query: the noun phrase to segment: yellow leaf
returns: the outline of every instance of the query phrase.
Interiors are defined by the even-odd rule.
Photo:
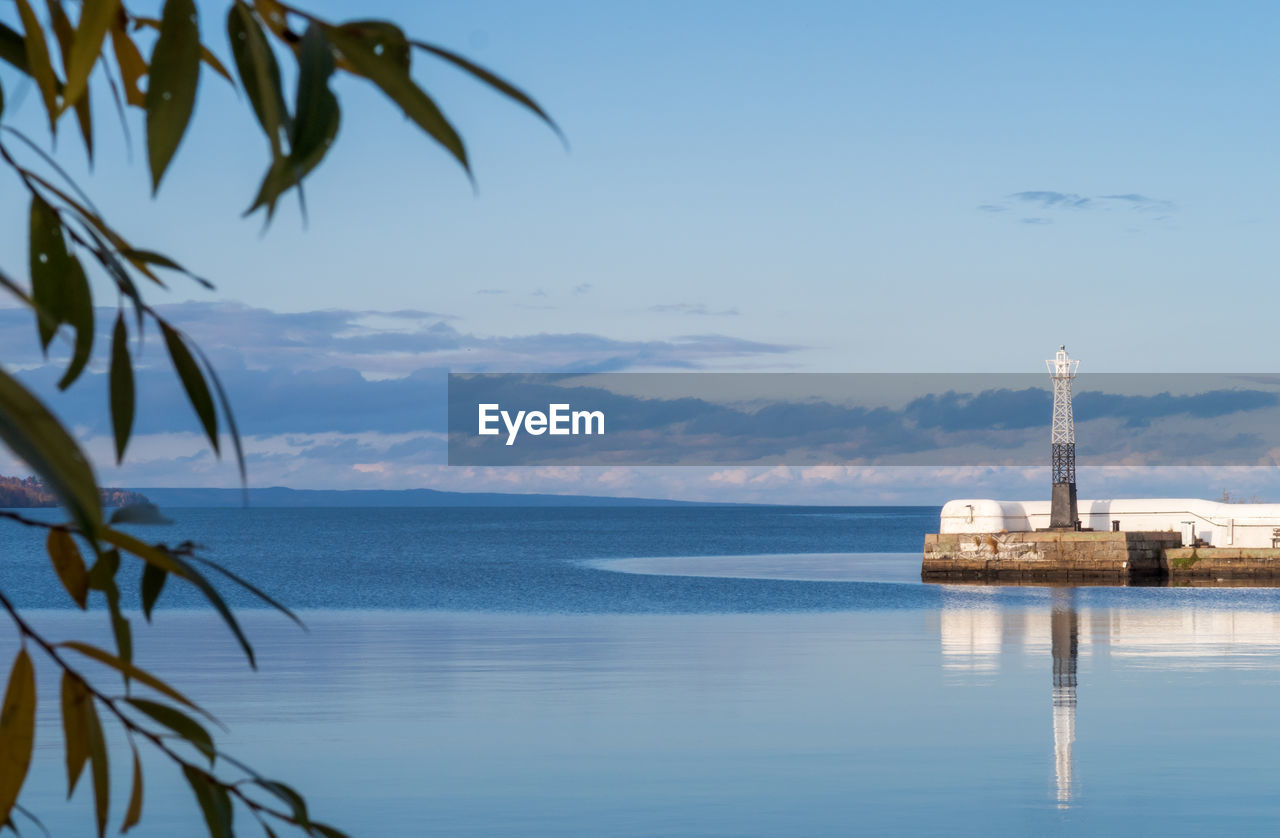
[[[89,587],[87,570],[81,554],[72,537],[66,530],[54,529],[49,532],[47,543],[47,551],[56,572],[71,597],[82,610],[86,608]]]
[[[121,827],[121,832],[125,833],[140,821],[143,798],[143,778],[139,755],[135,746],[133,750],[133,786],[124,821]]]
[[[84,0],[73,43],[66,61],[67,82],[64,91],[64,107],[75,103],[86,90],[89,77],[102,49],[106,34],[111,23],[116,17],[119,0]]]
[[[95,799],[95,812],[99,838],[104,838],[110,800],[109,787],[109,763],[101,724],[94,704],[90,702],[85,705],[85,717],[92,771]]]
[[[86,704],[92,700],[88,689],[84,682],[76,676],[64,671],[61,682],[61,705],[66,754],[66,763],[68,782],[68,798],[70,798],[85,764],[89,758],[89,748],[88,729],[86,719]]]
[[[35,715],[37,698],[33,666],[25,648],[19,651],[12,668],[0,716],[0,822],[7,821],[16,803],[30,764],[34,741]]]
[[[121,74],[124,85],[125,98],[128,106],[145,107],[145,96],[139,85],[140,79],[148,74],[149,68],[136,45],[127,33],[122,25],[111,30],[112,45]]]
[[[50,54],[43,29],[28,0],[16,0],[25,35],[24,41],[28,66],[43,98],[52,132],[56,134],[56,124],[59,111],[58,94],[58,80],[52,66]]]

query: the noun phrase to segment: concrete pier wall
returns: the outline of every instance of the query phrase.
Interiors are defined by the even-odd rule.
[[[927,581],[968,580],[1026,580],[1063,581],[1098,579],[1125,580],[1141,577],[1159,577],[1167,573],[1166,551],[1182,546],[1181,533],[1173,532],[989,532],[985,533],[943,533],[926,535],[921,576]]]

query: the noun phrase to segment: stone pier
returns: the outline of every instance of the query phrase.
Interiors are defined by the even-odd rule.
[[[1043,581],[1047,582],[1110,581],[1121,583],[1168,577],[1170,564],[1166,553],[1182,546],[1181,534],[1176,532],[1102,532],[1037,531],[1024,532],[928,534],[925,539],[921,578],[926,581]]]

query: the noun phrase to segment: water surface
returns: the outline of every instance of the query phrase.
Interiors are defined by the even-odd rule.
[[[176,590],[167,591],[154,626],[139,633],[139,659],[209,705],[228,726],[227,749],[308,792],[318,816],[365,835],[736,836],[886,834],[1183,834],[1272,831],[1280,825],[1275,708],[1280,670],[1280,600],[1275,589],[999,588],[922,585],[915,579],[922,536],[936,521],[937,509],[396,510],[177,510],[175,527],[149,531],[156,538],[194,537],[225,561],[304,609],[307,634],[267,611],[245,612],[261,654],[260,672],[249,673],[223,628]],[[60,835],[90,835],[85,788],[67,805],[53,679],[43,681],[37,760],[25,801]],[[47,631],[62,637],[99,628],[43,592],[50,578],[36,546],[14,536],[2,580]],[[198,828],[190,795],[151,759],[143,836],[188,834]],[[121,816],[128,773],[119,769],[113,821]]]

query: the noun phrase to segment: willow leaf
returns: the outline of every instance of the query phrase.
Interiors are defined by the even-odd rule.
[[[466,151],[461,138],[431,98],[412,80],[407,62],[399,60],[400,48],[393,44],[388,45],[385,29],[390,24],[379,24],[380,28],[374,28],[372,24],[357,25],[349,24],[343,27],[325,26],[325,34],[356,72],[373,82],[421,128],[451,153],[470,176],[470,168]]]
[[[154,194],[158,189],[165,172],[184,135],[194,108],[199,76],[200,47],[197,13],[193,0],[166,0],[162,13],[160,30],[151,58],[146,99],[148,152]]]
[[[154,565],[147,563],[144,568],[141,580],[141,600],[145,618],[149,623],[154,606],[162,591],[168,576],[167,572]]]
[[[60,0],[46,0],[54,33],[59,45],[64,69],[69,66],[75,39],[75,31]],[[69,106],[74,105],[78,124],[90,164],[93,159],[93,139],[91,109],[88,97],[81,96],[74,100],[68,99],[64,85],[60,102],[59,116]]]
[[[86,0],[81,5],[81,13],[78,21],[73,44],[65,63],[67,77],[63,100],[71,104],[78,102],[87,89],[89,77],[102,50],[108,30],[118,14],[120,0]]]
[[[32,663],[26,648],[21,648],[12,667],[3,704],[0,708],[0,822],[7,821],[14,807],[30,766],[35,734],[36,686]]]
[[[28,464],[44,482],[67,510],[85,535],[92,539],[101,527],[102,517],[99,494],[92,468],[80,448],[44,405],[14,378],[0,369],[0,436],[13,453]]]
[[[63,529],[50,529],[47,541],[47,553],[62,584],[78,607],[83,610],[87,607],[87,599],[89,590],[88,575],[83,558],[70,533]]]
[[[263,31],[251,9],[242,2],[236,2],[229,11],[227,23],[228,35],[237,72],[256,116],[269,141],[274,159],[282,159],[282,131],[288,129],[290,119],[282,88],[279,66]]]
[[[74,674],[64,670],[61,680],[61,709],[65,748],[68,789],[67,794],[68,800],[73,793],[84,767],[90,756],[89,728],[86,718],[86,706],[93,701],[86,683]]]
[[[421,41],[412,41],[412,45],[450,63],[463,70],[492,88],[522,105],[543,120],[556,134],[567,145],[567,140],[559,127],[535,100],[517,87],[483,67],[474,63],[458,54],[439,46]]]
[[[201,809],[211,838],[234,838],[233,821],[233,808],[227,790],[214,782],[207,774],[187,764],[183,769],[184,773]]]
[[[98,836],[104,838],[109,811],[110,795],[109,760],[100,720],[95,705],[91,700],[84,705],[85,710],[84,715],[87,732],[95,802],[95,814]]]
[[[24,74],[31,75],[26,53],[26,48],[23,35],[0,21],[0,58]]]
[[[207,383],[203,374],[185,343],[183,336],[162,320],[159,324],[172,362],[187,395],[189,401],[201,422],[215,452],[219,454],[218,422],[214,404]]]
[[[71,255],[68,261],[68,272],[64,282],[64,292],[67,296],[64,301],[64,312],[66,320],[76,331],[72,358],[64,375],[58,383],[59,389],[65,390],[77,379],[87,364],[92,353],[95,327],[95,319],[91,292],[87,277],[79,260]]]
[[[52,317],[38,321],[38,330],[42,348],[47,349],[61,323],[66,322],[66,313],[72,292],[70,260],[61,223],[57,214],[48,203],[37,195],[32,198],[29,220],[29,264],[32,283],[32,296],[36,304]]]
[[[127,32],[122,23],[111,30],[112,47],[124,86],[125,101],[130,106],[145,107],[146,97],[141,89],[140,81],[148,72],[148,67],[137,46]]]
[[[100,648],[78,641],[62,641],[57,647],[72,650],[112,668],[162,694],[173,700],[214,720],[210,715],[175,689],[148,672],[133,664],[122,660],[118,657]]]
[[[113,331],[112,352],[109,373],[110,409],[118,463],[122,462],[132,429],[135,409],[135,394],[131,359],[128,348],[128,334],[122,310],[117,316]]]
[[[25,34],[24,42],[28,71],[35,80],[45,104],[51,131],[56,135],[57,117],[59,110],[58,91],[59,83],[53,68],[44,31],[28,0],[15,0]]]
[[[156,722],[172,731],[190,743],[213,762],[216,756],[213,740],[204,726],[177,709],[149,700],[131,697],[126,699],[127,703]]]
[[[133,762],[132,790],[124,819],[121,826],[121,834],[126,833],[140,822],[143,799],[143,774],[139,754],[136,747],[131,742]]]

